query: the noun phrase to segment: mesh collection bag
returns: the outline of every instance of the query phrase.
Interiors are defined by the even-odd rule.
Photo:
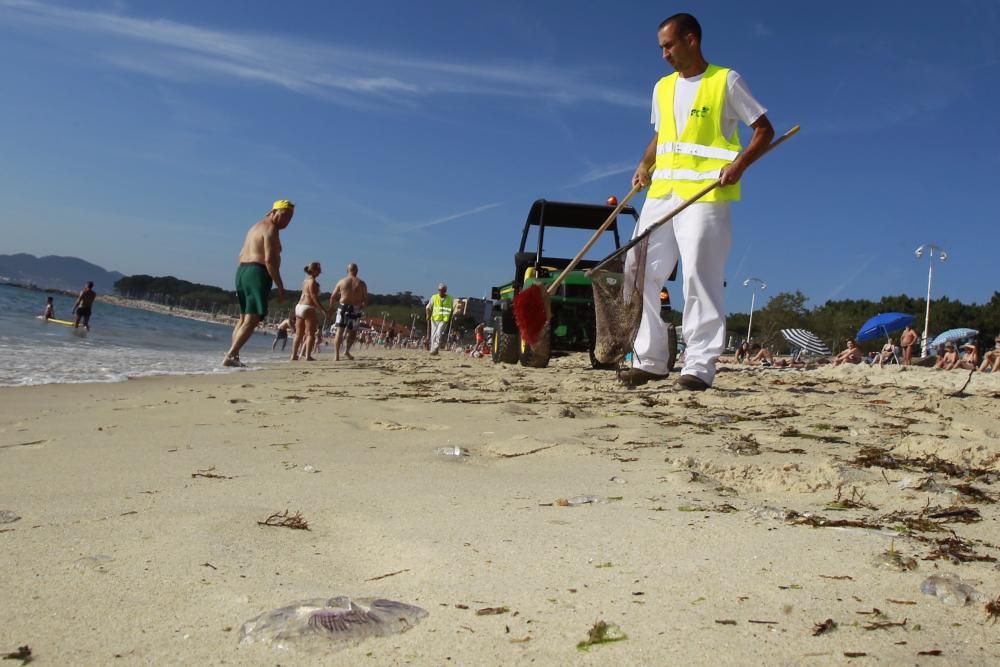
[[[597,271],[591,274],[596,318],[596,334],[594,356],[601,364],[622,364],[627,353],[631,351],[641,321],[643,309],[643,286],[648,242],[644,241],[628,252],[628,261],[609,264],[608,269]]]

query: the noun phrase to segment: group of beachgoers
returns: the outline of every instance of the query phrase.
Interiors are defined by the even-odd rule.
[[[283,350],[288,339],[292,337],[291,360],[313,361],[322,339],[321,322],[333,317],[335,361],[340,361],[342,351],[345,359],[354,359],[350,351],[358,338],[364,309],[368,304],[367,284],[358,277],[358,264],[351,262],[347,267],[347,274],[337,282],[326,305],[321,302],[318,278],[322,272],[321,262],[315,261],[305,266],[301,294],[293,315],[279,324],[272,351],[281,340]],[[240,351],[267,314],[272,287],[277,287],[277,303],[283,303],[285,296],[284,284],[280,273],[281,253],[280,232],[288,227],[294,215],[295,203],[282,199],[274,202],[270,211],[248,230],[240,251],[235,283],[241,315],[233,331],[231,345],[223,360],[223,366],[245,366],[239,357]],[[426,306],[431,328],[426,341],[432,355],[436,354],[448,328],[441,326],[451,321],[453,300],[447,293],[447,284],[439,283],[438,291]],[[397,345],[399,337],[393,328],[377,339],[388,348]],[[375,343],[373,331],[365,330],[362,343]]]
[[[844,350],[831,357],[820,359],[809,364],[797,359],[777,359],[768,347],[757,343],[751,344],[745,342],[736,350],[736,363],[782,368],[786,367],[807,368],[822,364],[835,366],[864,363],[881,368],[886,364],[894,362],[906,366],[913,365],[913,355],[918,339],[916,331],[908,325],[900,337],[898,348],[892,337],[888,337],[886,342],[878,352],[862,353],[856,340],[848,339]],[[955,342],[947,342],[937,348],[936,361],[932,367],[941,370],[978,370],[984,372],[1000,372],[1000,333],[995,340],[995,347],[980,357],[978,348],[975,343],[970,342],[957,346]]]

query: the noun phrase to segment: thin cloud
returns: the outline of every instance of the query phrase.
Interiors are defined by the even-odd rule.
[[[632,173],[635,169],[635,163],[618,163],[613,165],[600,166],[592,168],[587,172],[575,180],[561,187],[564,189],[570,189],[602,180],[613,176],[617,176],[626,173]]]
[[[412,98],[451,95],[527,98],[569,105],[595,101],[615,106],[648,107],[648,99],[591,82],[594,77],[584,70],[560,69],[527,62],[479,63],[441,61],[315,42],[268,34],[210,29],[163,19],[143,19],[105,12],[73,9],[31,0],[0,0],[0,17],[49,30],[78,33],[98,39],[101,51],[97,57],[109,64],[156,77],[179,81],[229,79],[276,87],[353,106],[363,99]]]
[[[487,204],[462,212],[452,214],[426,222],[411,225],[399,226],[399,231],[415,231],[446,223],[454,220],[470,216],[501,206],[504,202],[496,202]]]
[[[769,27],[762,23],[757,22],[753,24],[752,28],[754,36],[758,38],[766,38],[772,36],[772,31]]]
[[[832,300],[837,296],[852,283],[862,276],[874,262],[878,257],[878,253],[870,256],[850,274],[848,278],[835,288],[826,299],[826,303]]]

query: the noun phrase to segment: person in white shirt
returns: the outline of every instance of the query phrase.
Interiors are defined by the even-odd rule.
[[[659,315],[659,289],[680,259],[683,269],[684,302],[682,331],[686,345],[684,362],[677,388],[698,391],[709,388],[714,380],[717,360],[725,346],[724,270],[731,244],[730,204],[739,198],[738,183],[745,169],[763,154],[775,134],[772,125],[738,73],[708,64],[701,51],[701,27],[691,14],[677,14],[660,23],[657,35],[664,59],[677,71],[675,76],[662,78],[654,89],[652,120],[655,131],[633,176],[633,186],[650,187],[635,232],[636,236],[684,202],[690,193],[719,178],[721,186],[655,231],[647,241],[644,266],[643,315],[634,345],[633,365],[618,377],[623,384],[634,386],[668,377],[668,330]],[[703,80],[715,88],[706,88],[706,97],[721,84],[716,75],[725,75],[722,109],[696,103]],[[660,168],[672,158],[674,165],[698,164],[695,160],[723,165],[707,172],[684,168]],[[746,149],[738,153],[738,123],[750,126],[754,132]],[[642,259],[642,244],[627,255],[626,271],[633,270]],[[663,114],[662,109],[669,108],[672,89],[672,114]],[[692,131],[684,132],[690,122]]]

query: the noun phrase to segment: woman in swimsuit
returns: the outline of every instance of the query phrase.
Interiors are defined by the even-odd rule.
[[[298,360],[302,353],[307,361],[315,360],[312,354],[314,349],[315,333],[318,324],[319,314],[323,308],[319,301],[320,287],[316,279],[321,274],[321,266],[319,262],[313,262],[303,268],[308,277],[303,281],[301,296],[299,302],[295,308],[295,337],[293,344],[291,360]]]

